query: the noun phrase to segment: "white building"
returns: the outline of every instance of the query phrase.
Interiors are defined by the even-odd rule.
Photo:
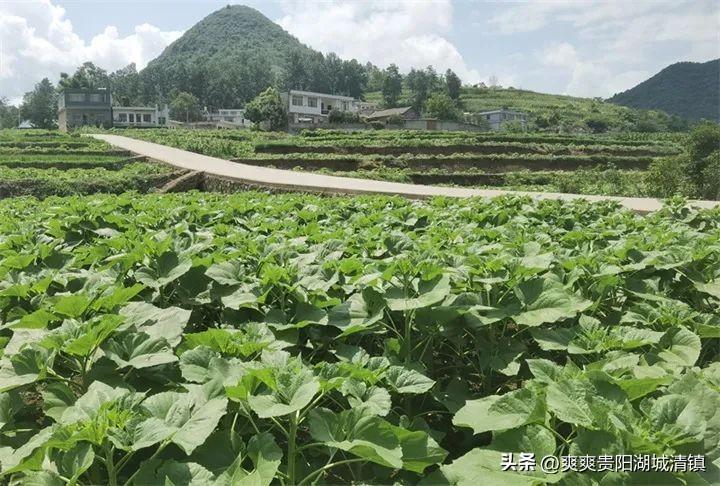
[[[331,110],[337,110],[354,113],[358,113],[359,109],[359,102],[353,97],[296,90],[291,90],[287,93],[282,93],[281,96],[286,106],[290,123],[319,123],[326,122],[329,114]]]
[[[169,119],[169,110],[167,106],[161,109],[157,107],[112,107],[113,122],[113,126],[118,127],[140,127],[144,128],[157,127],[164,127]]]
[[[488,122],[492,130],[499,130],[502,126],[504,124],[509,121],[519,121],[524,128],[527,123],[527,116],[525,113],[505,109],[495,110],[476,113],[476,116],[483,118]]]
[[[204,117],[206,121],[218,123],[219,126],[227,127],[229,126],[235,128],[249,128],[253,126],[253,123],[244,117],[245,109],[219,109],[217,113],[211,113],[205,112]]]

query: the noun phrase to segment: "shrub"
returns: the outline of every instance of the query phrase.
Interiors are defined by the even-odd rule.
[[[705,199],[720,200],[720,150],[716,150],[704,159],[704,166],[701,175],[702,175],[699,186],[700,196]]]
[[[337,124],[348,123],[356,123],[360,121],[359,116],[354,113],[334,109],[329,112],[328,119],[329,123]]]
[[[689,159],[685,156],[678,156],[674,157],[666,157],[655,159],[651,164],[647,176],[648,187],[651,194],[656,197],[665,198],[671,197],[677,195],[684,195],[691,196],[693,191],[687,175],[688,171]]]

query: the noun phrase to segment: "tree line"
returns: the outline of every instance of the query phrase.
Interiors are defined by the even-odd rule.
[[[394,63],[383,70],[370,63],[364,65],[355,60],[341,60],[334,52],[326,55],[312,51],[295,50],[290,52],[284,66],[276,67],[247,53],[240,53],[220,62],[199,62],[166,66],[151,64],[141,72],[132,64],[111,73],[90,62],[83,63],[73,74],[61,73],[56,86],[47,77],[37,83],[32,91],[26,93],[19,109],[11,106],[6,100],[0,100],[0,122],[2,127],[16,126],[20,119],[29,120],[37,127],[53,127],[57,117],[57,95],[63,88],[107,88],[113,93],[113,103],[120,106],[169,104],[178,108],[178,119],[197,119],[202,108],[213,112],[220,108],[241,108],[269,87],[282,91],[294,89],[337,94],[363,99],[366,92],[382,92],[382,108],[396,107],[400,103],[410,103],[418,112],[428,108],[439,115],[454,118],[459,115],[460,78],[450,70],[441,76],[430,66],[425,69],[413,69],[404,76]]]

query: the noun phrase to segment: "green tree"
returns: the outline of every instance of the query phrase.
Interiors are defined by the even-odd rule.
[[[720,125],[712,122],[704,122],[697,125],[691,133],[687,152],[690,162],[689,171],[691,180],[699,188],[706,188],[708,181],[705,180],[711,175],[708,171],[708,167],[713,176],[718,171],[717,166],[718,153],[720,153]],[[711,193],[716,192],[716,188],[709,188],[699,190],[703,193],[703,197],[708,197],[706,193]],[[717,176],[713,178],[717,181]]]
[[[61,73],[59,83],[59,87],[64,88],[83,88],[87,89],[110,88],[111,84],[107,71],[98,67],[91,62],[85,62],[78,68],[72,76],[65,73]]]
[[[18,126],[19,122],[19,112],[18,108],[14,106],[9,104],[7,98],[0,97],[0,129],[7,128],[14,128]]]
[[[34,86],[34,90],[25,94],[23,100],[20,110],[21,117],[30,121],[35,127],[49,129],[55,128],[58,113],[57,100],[57,91],[51,82],[46,77]]]
[[[599,114],[594,113],[586,118],[585,123],[594,133],[603,133],[607,131],[611,123],[606,118]]]
[[[245,116],[253,122],[261,126],[265,125],[269,129],[275,131],[284,130],[287,126],[287,114],[280,96],[277,89],[271,87],[261,93],[246,105],[245,110]]]
[[[138,105],[143,103],[142,96],[141,80],[134,63],[123,68],[112,73],[108,76],[113,100],[113,104],[120,106],[129,106]]]
[[[426,111],[432,116],[444,120],[458,120],[460,117],[460,113],[454,101],[445,93],[438,92],[431,95],[428,99],[426,105]]]
[[[458,100],[460,96],[462,84],[461,79],[450,69],[448,69],[445,74],[445,82],[447,91],[450,98],[454,100]]]
[[[413,95],[412,107],[416,110],[422,112],[429,95],[438,88],[438,78],[434,69],[430,66],[424,70],[411,69],[406,78],[406,83]]]
[[[391,64],[384,72],[382,83],[382,95],[385,107],[395,107],[402,92],[402,76],[399,72],[398,66],[394,64]]]
[[[198,98],[191,94],[186,92],[180,92],[175,96],[170,105],[170,115],[172,119],[179,120],[183,120],[186,122],[197,121],[200,117],[200,106]]]

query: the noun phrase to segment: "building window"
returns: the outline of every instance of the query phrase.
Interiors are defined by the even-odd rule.
[[[90,102],[98,103],[103,101],[103,95],[101,94],[90,94],[89,97]]]
[[[349,102],[345,101],[343,103],[343,111],[348,111],[348,103]]]
[[[312,97],[308,97],[308,107],[311,107],[316,108],[317,106],[317,98]]]
[[[135,115],[131,113],[131,114],[128,115],[129,121],[130,123],[134,123],[135,121]]]
[[[159,123],[160,125],[164,125],[166,124],[166,120],[165,117],[159,117]]]
[[[85,97],[84,93],[72,93],[67,96],[68,101],[73,102],[83,102],[85,101]]]
[[[151,121],[151,115],[149,114],[143,114],[143,122],[148,123],[152,122]]]
[[[119,123],[120,122],[127,122],[127,114],[125,113],[120,113],[118,116]]]
[[[302,96],[294,95],[292,97],[292,105],[295,106],[303,106],[303,100]]]

